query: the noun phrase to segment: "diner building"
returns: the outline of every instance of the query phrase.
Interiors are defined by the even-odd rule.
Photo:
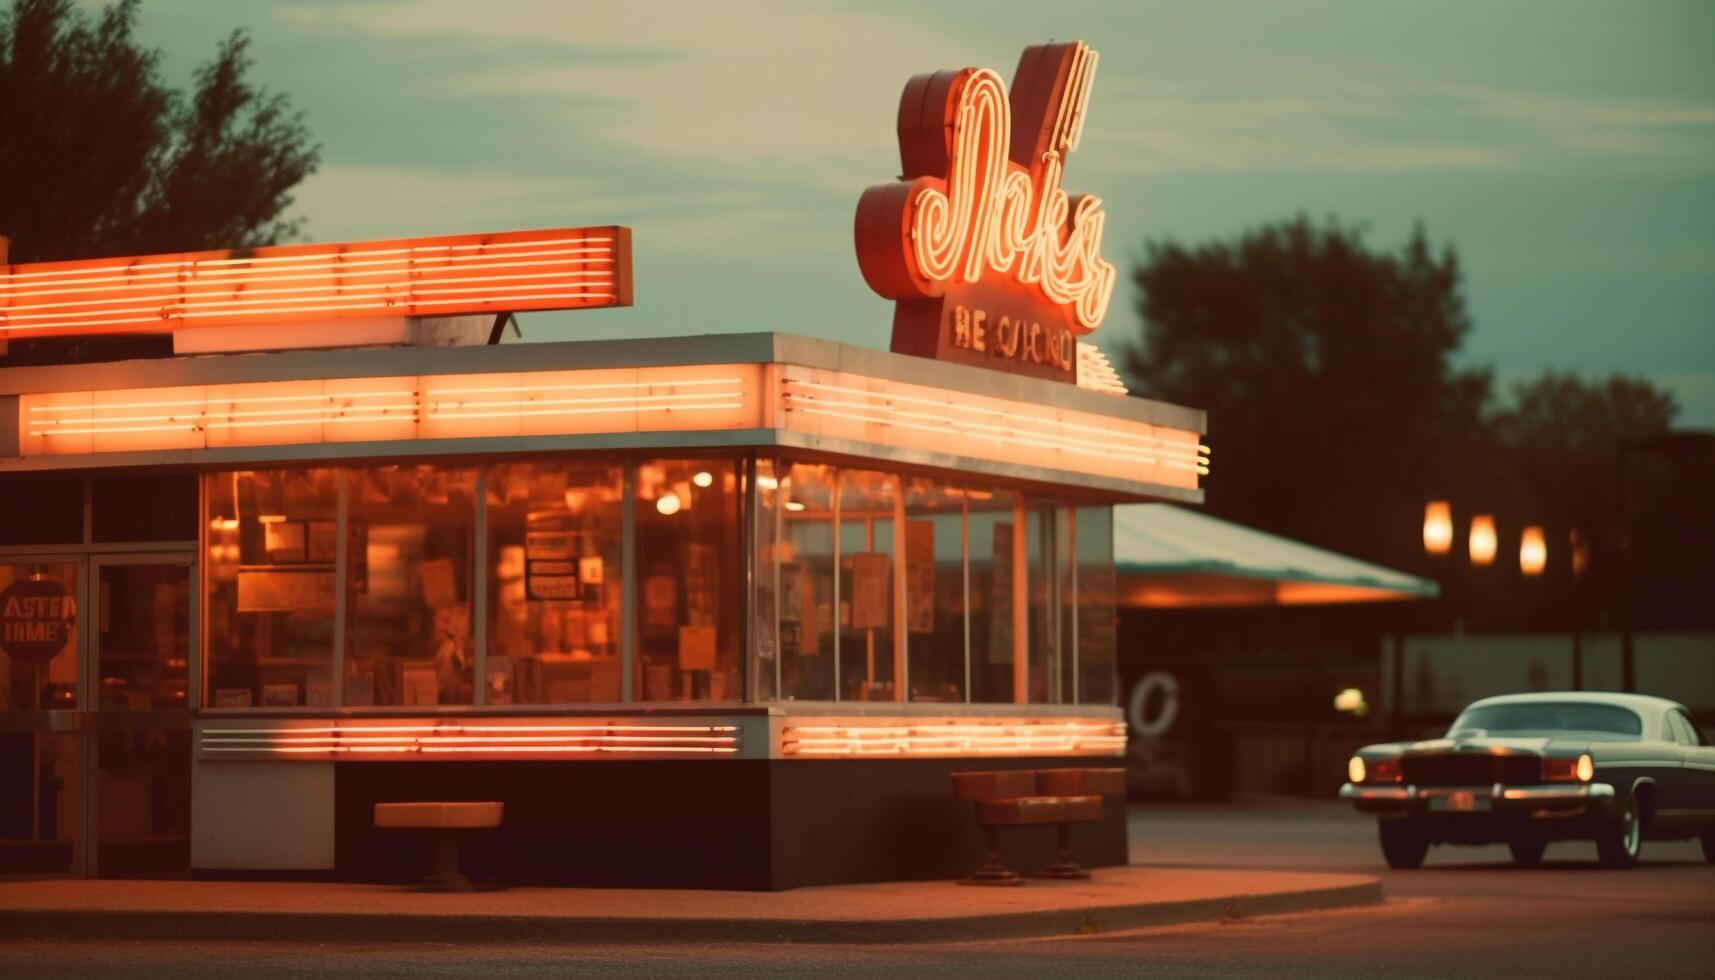
[[[0,654],[0,870],[93,875],[298,876],[405,881],[425,870],[425,841],[373,825],[377,802],[499,800],[502,824],[469,840],[467,867],[506,882],[771,889],[832,882],[960,876],[982,860],[981,834],[948,780],[953,771],[1084,765],[1123,757],[1126,730],[1117,701],[1113,506],[1136,501],[1200,502],[1202,412],[1126,396],[1077,332],[962,305],[936,320],[964,353],[947,359],[900,342],[906,299],[891,351],[773,333],[615,341],[500,343],[511,313],[631,303],[630,230],[604,227],[0,267]],[[1090,866],[1125,862],[1124,808],[1110,806],[1100,822],[1075,829],[1074,852]],[[1006,843],[1025,871],[1054,850],[1051,828],[1028,828]]]

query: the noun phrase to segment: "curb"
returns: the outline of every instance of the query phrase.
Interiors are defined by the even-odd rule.
[[[316,913],[12,910],[0,913],[0,940],[366,943],[653,943],[896,944],[960,942],[1092,934],[1146,927],[1380,904],[1383,898],[1379,879],[1317,889],[1197,899],[927,919],[846,920],[814,919],[672,919],[547,916],[330,914]]]

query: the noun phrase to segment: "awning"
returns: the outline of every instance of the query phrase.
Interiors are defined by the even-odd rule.
[[[1433,582],[1169,504],[1135,504],[1115,507],[1115,553],[1119,606],[1153,608],[1326,604],[1435,598],[1440,588]]]

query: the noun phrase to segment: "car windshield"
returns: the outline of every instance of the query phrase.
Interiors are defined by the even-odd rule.
[[[1531,702],[1492,704],[1469,709],[1456,720],[1449,733],[1479,729],[1490,732],[1553,731],[1601,732],[1625,735],[1642,735],[1642,719],[1631,710],[1604,704],[1578,703]]]

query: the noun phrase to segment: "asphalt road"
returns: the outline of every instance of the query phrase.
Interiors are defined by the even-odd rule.
[[[1382,866],[1371,823],[1334,804],[1254,800],[1238,807],[1150,806],[1133,810],[1133,857],[1138,863],[1344,871],[1381,874],[1390,900],[1381,907],[1052,940],[908,947],[650,945],[493,947],[446,944],[414,946],[219,944],[23,944],[0,948],[0,976],[78,976],[443,977],[463,976],[726,977],[839,976],[903,978],[930,974],[980,977],[1163,976],[1318,978],[1389,976],[1438,977],[1708,976],[1715,972],[1715,867],[1704,863],[1697,845],[1645,843],[1645,864],[1624,873],[1598,869],[1590,844],[1552,844],[1542,868],[1513,869],[1504,848],[1441,848],[1416,872],[1391,872]]]

